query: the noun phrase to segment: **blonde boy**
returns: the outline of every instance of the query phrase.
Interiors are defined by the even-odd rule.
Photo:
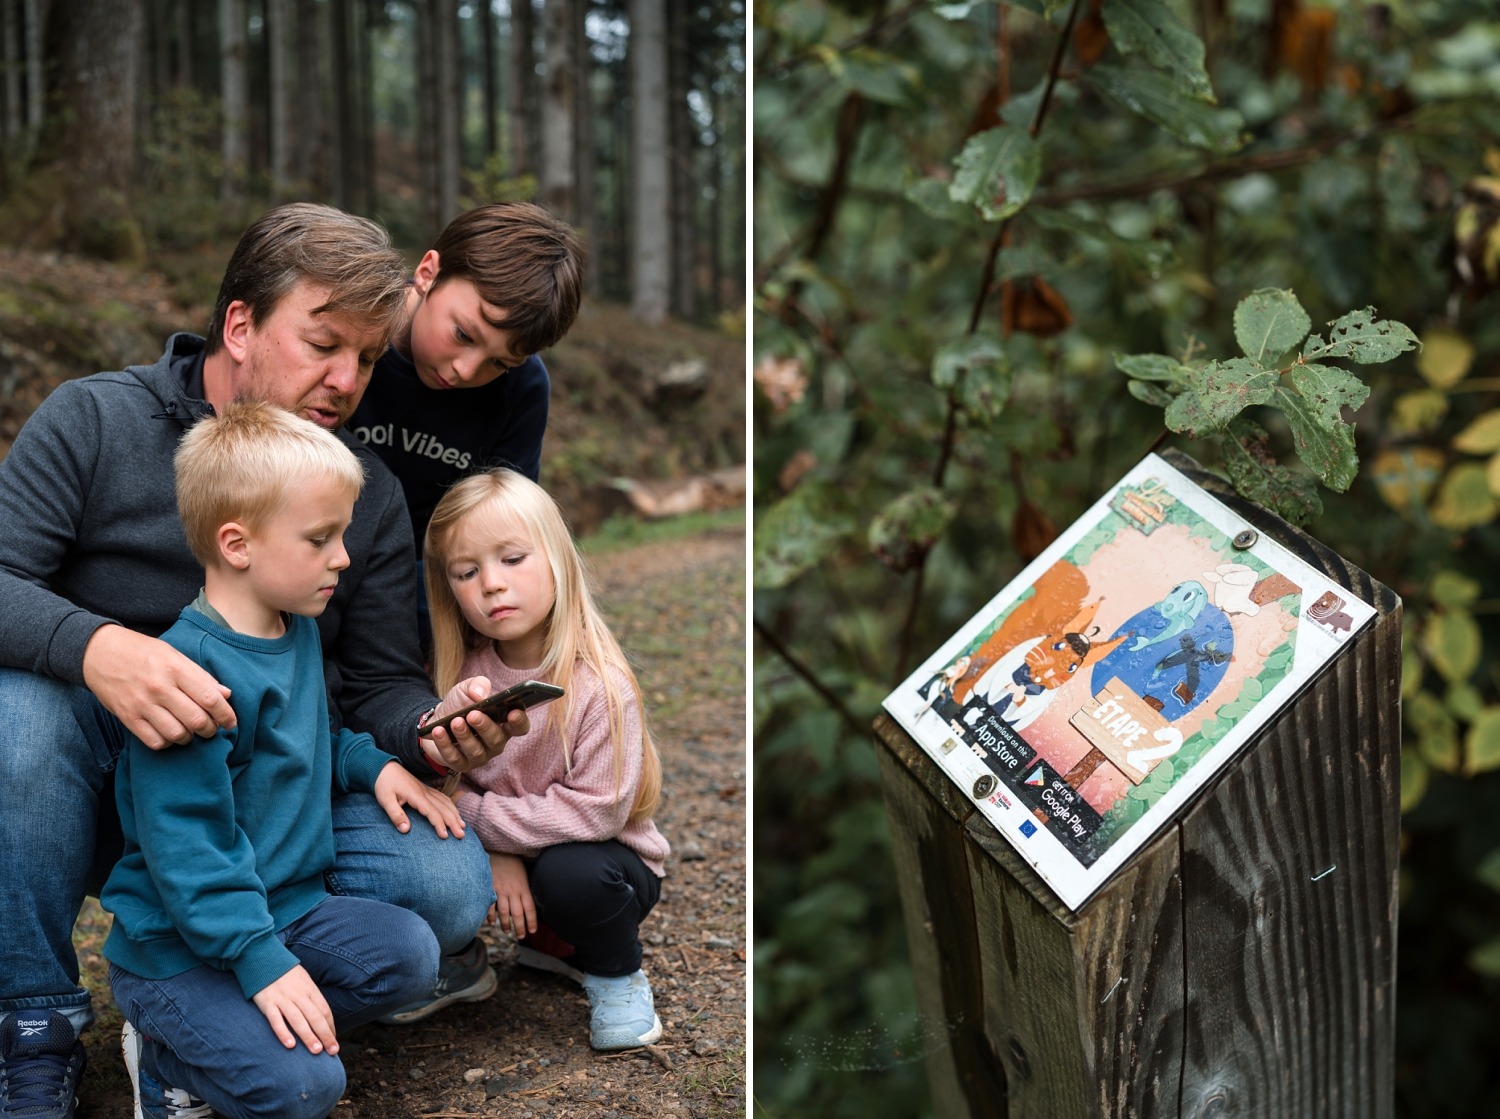
[[[127,1018],[123,1043],[140,1115],[328,1116],[344,1091],[337,1034],[423,996],[436,982],[439,948],[428,923],[401,907],[328,893],[323,876],[335,863],[330,799],[334,792],[372,791],[400,832],[410,828],[403,804],[425,815],[441,836],[463,828],[453,805],[406,771],[368,735],[330,727],[317,624],[349,560],[342,541],[364,478],[358,459],[331,432],[269,404],[239,402],[200,422],[183,438],[175,459],[178,504],[188,545],[204,566],[204,589],[162,639],[207,670],[225,688],[237,725],[185,747],[154,751],[132,737],[120,758],[115,788],[126,846],[100,897],[116,918],[105,946],[115,998]]]

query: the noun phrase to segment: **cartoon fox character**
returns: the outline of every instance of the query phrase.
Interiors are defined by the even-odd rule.
[[[1089,630],[1102,598],[1088,604],[1085,600],[1089,589],[1087,578],[1074,564],[1061,560],[1040,575],[1034,585],[1034,593],[1011,612],[989,638],[971,654],[968,667],[952,686],[953,701],[961,705],[966,702],[981,677],[1008,651],[1038,636],[1043,638],[1026,654],[1025,665],[1017,671],[1017,684],[1031,694],[1060,687],[1086,666],[1101,660],[1132,635],[1126,632],[1104,643],[1092,642]]]

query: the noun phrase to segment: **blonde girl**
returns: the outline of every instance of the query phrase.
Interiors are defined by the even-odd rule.
[[[539,486],[514,471],[501,469],[467,478],[453,486],[435,508],[425,536],[425,572],[433,634],[433,673],[439,695],[471,676],[486,675],[496,690],[532,678],[563,686],[566,696],[533,712],[531,733],[512,739],[503,755],[465,774],[455,796],[459,812],[489,850],[496,899],[490,918],[522,940],[517,961],[569,975],[582,984],[591,1002],[591,1046],[605,1051],[650,1044],[662,1034],[649,982],[641,969],[640,923],[657,902],[669,846],[651,819],[660,793],[660,763],[646,723],[639,685],[618,643],[597,611],[582,562],[557,505]]]

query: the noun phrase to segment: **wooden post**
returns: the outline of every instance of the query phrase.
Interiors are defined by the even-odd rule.
[[[1066,908],[900,726],[882,714],[875,727],[908,939],[923,1018],[946,1027],[949,1043],[927,1057],[936,1113],[946,1119],[971,1117],[1253,1119],[1391,1119],[1393,1100],[1400,728],[1401,606],[1398,596],[1295,528],[1241,499],[1185,455],[1169,451],[1163,458],[1287,549],[1376,607],[1376,617],[1154,841],[1133,856],[1076,914]]]

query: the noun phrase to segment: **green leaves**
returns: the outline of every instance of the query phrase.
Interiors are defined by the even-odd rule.
[[[1166,427],[1194,438],[1222,437],[1248,408],[1266,404],[1284,413],[1298,457],[1321,483],[1339,493],[1351,486],[1358,467],[1353,425],[1344,420],[1345,411],[1360,408],[1369,397],[1369,387],[1355,375],[1326,361],[1340,357],[1366,364],[1387,361],[1419,344],[1414,334],[1400,322],[1377,320],[1370,308],[1348,313],[1331,324],[1329,340],[1307,335],[1311,321],[1291,290],[1260,289],[1239,302],[1233,316],[1234,337],[1244,356],[1189,366],[1163,355],[1130,355],[1116,358],[1118,366],[1132,379],[1130,389],[1137,399],[1163,407]],[[1241,492],[1301,524],[1318,510],[1315,498],[1275,461],[1264,431],[1257,427],[1233,430],[1233,440],[1221,439],[1226,470]],[[1306,337],[1305,350],[1294,353]]]
[[[817,51],[837,81],[848,90],[856,92],[871,101],[894,106],[908,104],[915,100],[919,85],[919,80],[913,67],[888,55],[866,48],[858,48],[841,53],[825,46],[820,46]]]
[[[1187,143],[1220,154],[1228,154],[1243,146],[1243,119],[1236,111],[1219,109],[1183,92],[1173,75],[1147,70],[1131,70],[1100,64],[1086,71],[1086,79],[1108,97]]]
[[[935,387],[954,394],[959,408],[970,421],[980,426],[988,426],[1001,412],[1010,393],[1011,370],[998,341],[989,335],[976,334],[965,336],[942,347],[933,359],[931,377]]]
[[[755,588],[772,589],[786,586],[805,572],[828,559],[854,525],[840,494],[830,486],[806,481],[785,498],[758,515],[753,552]]]
[[[1273,289],[1263,289],[1252,293],[1237,305],[1233,318],[1235,338],[1243,353],[1255,362],[1264,363],[1273,361],[1289,351],[1306,337],[1311,326],[1309,318],[1291,291]]]
[[[1173,10],[1159,0],[1104,0],[1102,15],[1111,40],[1122,53],[1139,52],[1153,65],[1165,71],[1185,93],[1200,100],[1213,101],[1213,95],[1209,79],[1204,67],[1205,45],[1180,19]]]
[[[970,138],[955,161],[955,173],[948,193],[954,201],[972,204],[988,220],[999,221],[1019,211],[1030,198],[1041,171],[1040,151],[1027,130],[1004,126],[979,133]]]
[[[1277,380],[1275,373],[1248,359],[1231,359],[1225,362],[1214,362],[1190,375],[1188,390],[1180,393],[1166,412],[1166,424],[1172,430],[1186,433],[1196,438],[1222,430],[1246,407],[1267,402],[1276,390]]]
[[[1332,324],[1328,343],[1317,335],[1309,336],[1303,355],[1304,360],[1313,361],[1342,357],[1364,364],[1386,363],[1408,350],[1421,347],[1417,335],[1400,322],[1375,320],[1372,307],[1347,313]]]
[[[1241,416],[1230,423],[1228,435],[1221,443],[1222,461],[1227,475],[1239,493],[1282,517],[1294,525],[1306,525],[1323,510],[1314,479],[1276,462],[1270,451],[1268,435],[1262,428]]]
[[[957,502],[931,486],[922,486],[907,492],[893,501],[875,517],[870,526],[868,537],[872,552],[893,571],[902,572],[911,570],[920,562],[952,521],[957,511]]]

